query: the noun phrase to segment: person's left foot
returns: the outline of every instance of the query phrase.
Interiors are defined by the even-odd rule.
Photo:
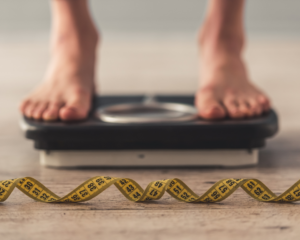
[[[268,98],[256,87],[248,80],[246,73],[244,69],[244,65],[242,61],[237,58],[235,59],[227,59],[222,65],[215,68],[208,68],[202,71],[208,72],[210,78],[207,78],[202,84],[196,95],[196,105],[199,111],[199,115],[203,118],[208,119],[220,119],[227,116],[231,118],[241,118],[257,116],[270,109],[270,104]]]
[[[245,65],[241,57],[241,48],[233,49],[232,46],[238,46],[243,44],[234,42],[230,42],[222,40],[210,38],[206,34],[201,43],[202,52],[201,57],[202,70],[201,75],[201,84],[196,96],[195,104],[197,107],[199,112],[199,116],[205,119],[213,120],[225,118],[227,116],[231,118],[241,118],[257,116],[270,109],[270,103],[268,97],[253,84],[252,84],[248,78]]]

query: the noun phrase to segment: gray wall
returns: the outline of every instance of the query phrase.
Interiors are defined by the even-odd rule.
[[[206,5],[206,1],[200,0],[153,0],[149,1],[133,0],[91,0],[92,11],[98,26],[101,26],[102,31],[112,32],[133,33],[139,32],[162,33],[179,32],[194,33],[202,21]],[[248,0],[247,5],[247,13],[246,22],[247,30],[250,35],[285,36],[300,36],[300,0]],[[49,29],[50,23],[49,0],[0,0],[0,37],[4,35],[23,33],[31,34],[36,33],[47,33]]]

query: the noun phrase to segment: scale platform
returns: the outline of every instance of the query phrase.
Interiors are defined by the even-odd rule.
[[[40,161],[42,165],[52,167],[175,167],[210,166],[226,167],[245,166],[258,164],[258,150],[265,146],[266,139],[273,136],[278,130],[278,121],[276,113],[272,110],[259,117],[248,119],[238,120],[226,119],[219,121],[209,121],[198,118],[193,120],[176,122],[130,123],[110,123],[101,121],[97,113],[99,108],[126,103],[134,104],[143,102],[146,96],[141,95],[137,96],[103,96],[94,98],[92,109],[87,120],[79,122],[46,122],[33,120],[23,117],[21,121],[21,127],[24,131],[26,138],[33,140],[35,148],[40,151]],[[194,96],[170,96],[156,95],[155,100],[159,103],[178,103],[193,106],[194,102]]]

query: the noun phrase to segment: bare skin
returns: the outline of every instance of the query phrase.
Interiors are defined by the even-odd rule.
[[[200,87],[196,95],[195,104],[199,110],[199,114],[202,118],[212,120],[217,119],[221,119],[227,116],[231,118],[241,118],[257,116],[270,109],[270,104],[269,100],[265,94],[250,82],[245,65],[242,58],[242,53],[244,42],[243,18],[244,0],[211,0],[208,10],[207,16],[199,37],[199,42],[201,54],[201,68],[202,66]]]
[[[96,55],[96,49],[98,41],[98,35],[88,11],[86,0],[54,0],[52,3],[54,17],[52,34],[52,57],[44,81],[26,98],[22,102],[20,106],[21,112],[29,118],[33,118],[37,120],[42,120],[51,121],[59,119],[67,121],[85,119],[89,111],[91,104],[91,100],[95,89],[94,78]]]
[[[38,120],[53,121],[59,119],[65,121],[81,120],[86,118],[91,106],[91,99],[95,90],[95,73],[96,51],[98,40],[98,35],[89,13],[86,0],[52,0],[53,22],[52,56],[44,82],[21,102],[20,110],[25,116]],[[199,43],[201,51],[201,66],[202,66],[200,87],[196,95],[195,103],[201,117],[210,120],[221,119],[228,116],[232,118],[240,118],[257,116],[270,109],[270,104],[267,97],[249,81],[245,65],[241,56],[244,43],[243,16],[244,0],[211,0],[205,22],[199,36]]]

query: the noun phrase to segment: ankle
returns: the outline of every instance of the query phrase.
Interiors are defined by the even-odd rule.
[[[54,50],[59,49],[67,47],[65,46],[72,48],[80,48],[78,49],[84,48],[87,52],[90,48],[91,51],[95,51],[99,41],[99,35],[96,29],[91,26],[83,29],[65,28],[55,29],[53,30],[52,39],[52,49]]]
[[[88,8],[88,4],[87,0],[80,0],[76,1],[70,0],[63,0],[61,1],[51,1],[52,7],[53,18],[52,23],[52,45],[54,49],[61,46],[63,48],[76,49],[73,47],[84,47],[85,51],[94,50],[97,46],[99,38],[98,32],[94,23],[91,15]],[[87,47],[91,47],[87,49]]]
[[[207,50],[212,51],[219,53],[223,53],[232,55],[233,54],[240,55],[243,49],[244,43],[244,37],[241,31],[226,28],[210,21],[206,20],[203,26],[200,30],[198,36],[198,43],[202,52]]]

